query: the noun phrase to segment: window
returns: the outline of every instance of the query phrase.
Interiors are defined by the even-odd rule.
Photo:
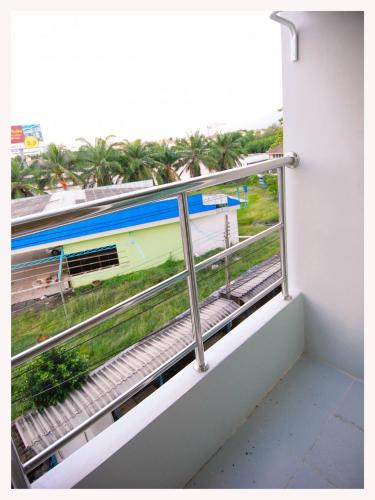
[[[67,261],[70,274],[73,275],[80,274],[119,265],[119,259],[116,245],[111,245],[106,247],[102,247],[95,249],[65,255]]]

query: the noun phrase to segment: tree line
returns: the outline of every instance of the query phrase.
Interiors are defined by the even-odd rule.
[[[185,138],[178,138],[171,143],[165,142],[144,142],[140,140],[116,142],[113,136],[97,138],[92,143],[84,138],[77,139],[81,145],[77,151],[72,151],[64,146],[51,143],[43,153],[34,156],[31,163],[27,164],[19,155],[11,159],[11,195],[12,199],[43,194],[48,190],[59,188],[67,189],[73,185],[89,188],[149,179],[153,179],[155,183],[160,184],[176,181],[185,170],[192,177],[201,175],[203,165],[213,172],[229,169],[240,166],[242,158],[249,154],[265,152],[282,141],[282,128],[275,124],[262,131],[262,135],[251,130],[244,130],[217,134],[214,138],[209,138],[198,132],[189,135]]]

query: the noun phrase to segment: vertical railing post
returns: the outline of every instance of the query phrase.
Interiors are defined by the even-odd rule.
[[[30,484],[26,475],[25,474],[14,443],[13,438],[11,441],[11,477],[12,487],[15,489],[26,489],[30,488]]]
[[[229,258],[227,255],[224,259],[225,280],[226,286],[226,298],[229,299],[230,297],[230,283]],[[230,247],[229,230],[229,219],[228,214],[225,214],[225,228],[224,233],[225,249],[228,249]]]
[[[61,251],[59,258],[58,278],[58,280],[63,307],[66,321],[69,323],[68,319],[68,315],[64,296],[61,278],[62,280],[62,264],[64,256],[64,251],[62,248]]]
[[[196,341],[196,345],[195,352],[196,362],[195,366],[197,370],[202,372],[207,370],[208,366],[205,360],[201,325],[199,307],[199,303],[198,290],[194,263],[193,248],[191,234],[187,196],[185,192],[178,195],[178,201],[183,251],[184,253],[185,264],[189,274],[188,277],[188,284],[190,303],[192,328],[194,340]]]
[[[283,281],[282,284],[282,293],[284,300],[290,300],[291,296],[289,295],[288,278],[287,260],[286,237],[286,228],[285,205],[285,167],[278,167],[278,198],[279,216],[279,220],[282,224],[280,231],[280,251],[281,269]]]

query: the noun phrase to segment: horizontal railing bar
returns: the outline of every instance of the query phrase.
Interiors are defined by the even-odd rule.
[[[53,443],[44,450],[21,465],[26,474],[39,465],[43,463],[46,459],[63,446],[108,413],[114,410],[144,388],[177,362],[194,350],[197,343],[193,341],[167,361],[144,378],[131,388],[83,422]],[[203,334],[203,341],[207,340],[221,329],[227,324],[244,312],[259,300],[279,286],[283,280],[280,278],[261,292],[244,304],[238,309],[230,314],[216,325]]]
[[[238,238],[240,239],[244,239],[251,238],[255,235],[239,235]]]
[[[243,313],[249,308],[276,288],[282,284],[283,278],[281,277],[258,294],[231,313],[205,333],[202,336],[204,341],[208,340],[212,336],[220,330],[227,324],[235,319]]]
[[[184,279],[188,277],[188,271],[185,270],[119,303],[81,322],[30,348],[15,355],[11,359],[11,366],[14,368],[28,361],[46,351],[59,345],[69,339],[87,331],[92,328],[119,314],[124,312],[150,298],[167,288],[176,284]],[[225,257],[230,255],[248,246],[280,229],[283,226],[279,223],[251,237],[244,241],[238,243],[227,249],[222,251],[195,265],[195,271],[198,272],[221,260]]]
[[[196,348],[196,343],[194,340],[182,350],[177,353],[171,358],[165,362],[159,367],[145,377],[134,386],[101,409],[93,415],[53,443],[40,453],[30,459],[22,465],[23,469],[26,473],[43,463],[46,459],[72,439],[80,434],[102,417],[114,410],[133,396],[161,375],[165,371],[171,367]]]
[[[232,246],[206,259],[195,265],[196,273],[207,267],[221,260],[225,257],[229,256],[236,252],[245,248],[249,245],[254,243],[257,241],[266,237],[282,228],[282,223],[278,223],[273,226],[265,230],[247,238],[247,239]]]
[[[129,298],[81,322],[30,348],[15,355],[11,359],[11,367],[14,368],[24,363],[42,353],[62,343],[67,340],[92,328],[99,325],[108,319],[112,318],[136,305],[137,305],[167,288],[187,278],[188,274],[187,269]]]
[[[59,226],[113,212],[132,206],[148,202],[157,201],[189,192],[236,180],[287,165],[293,165],[296,160],[292,153],[283,157],[264,161],[250,165],[181,181],[170,183],[112,196],[57,209],[19,217],[12,220],[12,239],[24,235]]]

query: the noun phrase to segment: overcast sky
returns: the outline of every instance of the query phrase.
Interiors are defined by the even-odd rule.
[[[11,78],[12,100],[12,125],[40,123],[45,140],[73,146],[77,137],[83,136],[89,139],[114,134],[119,139],[141,139],[150,140],[181,136],[198,129],[207,134],[207,127],[213,125],[222,130],[265,127],[277,119],[282,102],[281,91],[281,53],[280,26],[269,19],[269,12],[83,12],[18,12],[12,14]]]

